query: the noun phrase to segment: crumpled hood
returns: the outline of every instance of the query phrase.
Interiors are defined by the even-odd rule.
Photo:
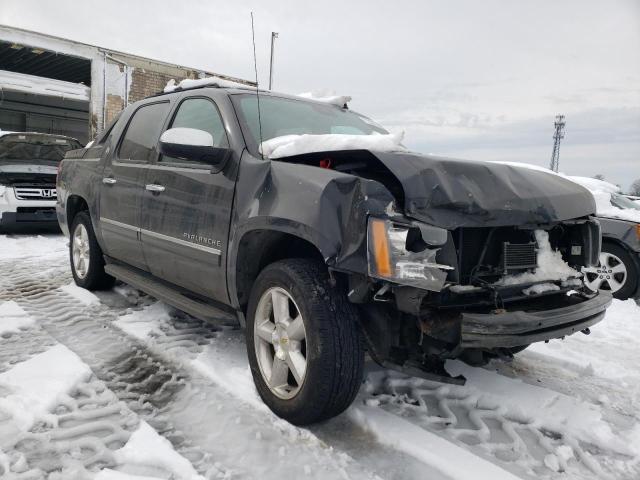
[[[460,227],[491,227],[556,222],[595,214],[595,202],[588,190],[558,175],[516,166],[486,162],[457,160],[440,157],[401,152],[372,152],[401,182],[405,196],[405,214],[415,219],[450,230]]]

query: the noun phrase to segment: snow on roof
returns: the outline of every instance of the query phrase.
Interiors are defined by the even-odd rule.
[[[348,150],[395,151],[404,151],[408,150],[401,143],[405,132],[399,133],[364,135],[330,134],[314,135],[309,134],[297,135],[288,135],[272,138],[261,143],[260,150],[265,157],[273,159],[317,152]]]
[[[567,176],[567,178],[581,185],[589,190],[593,193],[594,192],[620,193],[621,189],[618,186],[605,181],[596,179],[595,178],[576,176]]]
[[[86,85],[24,74],[0,70],[0,89],[15,91],[32,94],[44,95],[69,99],[85,101],[90,101],[90,88]]]
[[[197,88],[197,87],[212,86],[223,88],[248,88],[250,87],[246,84],[231,81],[213,76],[211,77],[207,77],[200,79],[185,79],[176,84],[176,80],[172,79],[168,82],[163,91],[165,93],[169,93],[179,89],[183,90]]]
[[[345,96],[335,95],[335,93],[326,91],[314,91],[312,92],[307,92],[298,94],[297,96],[338,106],[342,108],[346,106],[352,99],[352,96]]]
[[[640,211],[632,208],[622,208],[612,203],[612,196],[619,196],[621,189],[617,186],[605,181],[586,177],[572,176],[567,176],[566,178],[579,184],[588,189],[594,197],[596,204],[596,212],[598,216],[603,217],[612,218],[640,223]]]
[[[593,178],[578,176],[569,176],[562,173],[557,173],[543,167],[526,163],[510,162],[491,162],[530,169],[545,172],[551,175],[557,175],[580,185],[590,191],[596,203],[596,215],[600,217],[611,218],[635,222],[640,222],[640,211],[630,208],[622,208],[612,203],[612,195],[620,195],[621,191],[620,187],[611,183]]]

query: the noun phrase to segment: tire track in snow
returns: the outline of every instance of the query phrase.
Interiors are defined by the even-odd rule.
[[[280,478],[284,475],[309,478],[371,478],[375,476],[346,455],[327,446],[307,431],[293,427],[287,423],[230,397],[228,393],[194,372],[189,372],[149,351],[142,345],[111,325],[116,316],[101,305],[88,307],[81,304],[72,296],[55,288],[67,282],[64,274],[48,275],[44,284],[34,272],[35,281],[30,284],[28,271],[23,267],[16,275],[10,274],[5,277],[15,287],[5,292],[3,299],[14,300],[40,323],[51,336],[77,354],[121,401],[172,443],[176,451],[191,461],[198,472],[204,475],[211,470],[244,478]],[[163,346],[169,350],[197,345],[201,327],[190,325],[171,343]]]
[[[232,363],[238,359],[244,374],[242,378],[230,379],[228,375],[216,373],[214,380],[228,391],[230,395],[239,395],[232,387],[249,384],[253,392],[252,381],[246,362],[246,355],[243,332],[224,327],[212,335],[210,325],[154,300],[147,302],[149,298],[143,293],[126,289],[120,292],[135,299],[138,295],[149,308],[159,307],[156,317],[152,321],[154,328],[149,330],[148,338],[142,340],[155,352],[167,357],[173,361],[196,360],[208,347],[226,345],[222,350],[216,352],[214,356],[228,360],[233,357]],[[322,423],[306,428],[328,445],[345,453],[377,474],[389,479],[423,479],[425,475],[434,480],[449,478],[430,466],[403,452],[383,445],[372,435],[355,422],[346,414]],[[148,310],[145,318],[140,319],[133,315],[122,317],[115,323],[126,332],[131,327],[150,323]],[[239,369],[234,365],[217,363],[215,359],[206,358],[197,360],[200,367],[211,360],[210,367],[216,370]],[[255,392],[254,394],[256,402],[265,415],[274,418],[272,413],[268,411]]]
[[[132,411],[136,412],[170,440],[178,452],[191,460],[199,472],[206,472],[215,464],[214,471],[240,476],[280,477],[285,470],[290,476],[291,456],[298,462],[305,458],[313,458],[298,473],[311,477],[370,476],[367,472],[357,472],[359,466],[341,452],[345,452],[361,463],[389,478],[418,478],[425,475],[426,466],[410,456],[384,448],[370,435],[344,416],[311,429],[318,437],[339,451],[329,453],[313,435],[305,437],[305,431],[274,420],[269,414],[236,401],[201,375],[189,369],[186,360],[195,359],[204,349],[223,341],[215,329],[182,313],[173,312],[144,345],[111,325],[118,316],[153,304],[153,299],[132,289],[123,294],[130,297],[131,303],[120,304],[112,291],[99,295],[103,305],[98,307],[84,307],[74,298],[55,289],[71,280],[65,259],[56,259],[43,271],[41,262],[22,262],[19,269],[0,279],[0,300],[16,300],[26,309],[43,320],[45,329],[77,353]],[[452,448],[463,448],[521,475],[548,478],[561,477],[545,465],[545,456],[554,455],[555,459],[547,460],[554,469],[558,467],[579,478],[589,478],[602,473],[611,462],[619,464],[626,461],[578,440],[573,443],[557,433],[534,428],[525,419],[508,416],[498,408],[477,409],[470,398],[453,394],[440,399],[433,392],[443,385],[404,378],[405,385],[388,385],[360,397],[397,416],[399,422],[410,422],[453,442]],[[427,392],[421,400],[412,395],[406,385],[420,383]],[[580,461],[563,458],[557,448],[569,446]],[[253,460],[269,458],[270,469],[259,465],[247,466]],[[389,460],[401,469],[384,468]],[[267,442],[284,448],[261,448]],[[629,478],[637,478],[633,468],[627,469]],[[320,476],[316,470],[318,462],[324,467]],[[251,442],[247,449],[236,447]],[[523,464],[527,465],[529,472],[520,469]]]
[[[447,386],[434,382],[401,376],[393,372],[378,372],[370,377],[367,402],[403,418],[426,430],[435,432],[487,458],[493,458],[510,471],[533,478],[553,478],[569,474],[573,478],[620,478],[620,472],[627,472],[624,478],[635,479],[640,475],[640,470],[633,459],[612,451],[607,451],[567,432],[556,431],[542,426],[531,416],[531,412],[514,411],[487,400],[463,387]]]
[[[61,398],[47,422],[36,423],[29,431],[18,436],[6,452],[9,459],[10,472],[22,478],[36,479],[47,478],[49,474],[68,468],[70,463],[74,463],[76,471],[81,468],[89,471],[107,467],[114,467],[117,463],[114,458],[114,451],[124,446],[138,423],[137,417],[101,382],[93,378],[76,386],[73,391]]]

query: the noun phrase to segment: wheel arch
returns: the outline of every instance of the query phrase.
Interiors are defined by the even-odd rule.
[[[81,196],[76,194],[72,194],[67,198],[66,205],[66,216],[67,226],[70,232],[75,217],[78,213],[85,210],[90,212],[89,205],[87,201]]]
[[[263,226],[247,229],[238,234],[228,271],[231,300],[235,306],[244,312],[248,303],[250,293],[254,282],[261,271],[268,265],[279,260],[290,258],[311,258],[325,264],[330,256],[327,246],[322,247],[314,236],[299,226],[281,224],[277,226]]]

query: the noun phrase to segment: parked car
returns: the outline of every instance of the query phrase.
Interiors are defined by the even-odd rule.
[[[12,231],[19,227],[58,227],[55,211],[56,199],[56,175],[59,162],[69,150],[81,148],[81,144],[75,139],[66,136],[35,133],[0,132],[0,230]]]
[[[603,238],[602,249],[599,266],[583,267],[586,277],[585,282],[590,288],[610,291],[616,299],[640,298],[640,205],[621,193],[619,187],[604,181],[585,177],[568,177],[572,180],[582,185],[591,191],[596,201],[597,215],[601,225]]]
[[[465,379],[449,377],[443,367],[445,359],[459,358],[478,363],[493,355],[509,356],[530,344],[584,332],[602,319],[612,296],[592,291],[582,284],[580,269],[598,264],[601,235],[593,198],[587,190],[564,178],[545,179],[547,174],[517,167],[448,159],[407,152],[398,139],[369,119],[340,105],[269,92],[223,87],[198,81],[199,88],[181,88],[128,105],[117,122],[88,148],[67,153],[59,172],[57,213],[61,228],[70,238],[71,270],[76,284],[87,289],[109,288],[117,278],[203,320],[236,322],[246,329],[248,358],[258,393],[273,412],[295,424],[312,423],[338,414],[352,402],[361,384],[365,345],[372,359],[385,366],[428,378],[459,383]]]
[[[635,204],[640,205],[640,197],[636,196],[628,195],[626,195],[626,199],[627,198],[635,203]]]

